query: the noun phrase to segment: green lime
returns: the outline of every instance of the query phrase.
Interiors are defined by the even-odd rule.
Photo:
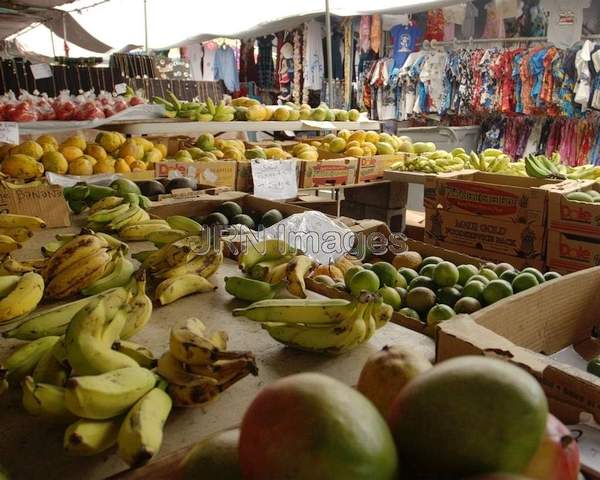
[[[462,285],[458,284],[457,284],[452,287],[458,290],[458,291],[462,293],[464,287]]]
[[[402,301],[403,305],[406,301],[406,299],[408,292],[408,291],[406,288],[400,287],[395,287],[395,290],[400,294]]]
[[[424,313],[434,306],[436,302],[436,298],[435,293],[431,290],[427,288],[423,287],[416,287],[408,292],[406,302],[407,306],[411,308],[420,313]]]
[[[428,312],[426,322],[428,327],[432,327],[442,322],[442,321],[450,319],[456,315],[455,311],[451,307],[442,304],[438,304],[431,308]]]
[[[548,281],[556,279],[561,278],[562,275],[557,272],[551,271],[544,273],[544,277],[545,281]]]
[[[465,285],[465,287],[470,283],[474,281],[477,281],[486,285],[488,284],[490,280],[484,276],[479,274],[471,277],[469,279]]]
[[[459,276],[459,272],[456,266],[452,263],[447,261],[439,262],[435,267],[432,278],[436,284],[440,287],[450,287],[454,285],[458,282]]]
[[[397,281],[395,287],[403,288],[407,288],[408,284],[408,282],[406,278],[400,274],[398,274]]]
[[[452,287],[444,287],[437,290],[437,295],[438,303],[442,304],[447,305],[453,308],[456,303],[461,297],[461,293],[456,288]]]
[[[540,271],[532,267],[528,267],[524,269],[523,269],[521,273],[530,273],[534,275],[537,279],[540,284],[545,282],[545,278],[544,277]]]
[[[405,267],[401,267],[398,271],[406,280],[408,284],[415,278],[419,275],[415,270],[410,268]]]
[[[464,297],[470,297],[476,299],[480,302],[483,298],[483,293],[486,285],[482,282],[475,280],[470,282],[463,288],[462,295]]]
[[[363,269],[370,270],[372,269],[373,265],[374,264],[368,263],[363,263],[362,265]]]
[[[501,274],[499,278],[502,280],[508,281],[510,283],[514,282],[512,281],[520,274],[516,271],[514,270],[507,270]]]
[[[432,278],[434,270],[435,270],[436,264],[427,264],[420,269],[419,274],[421,276]]]
[[[537,278],[532,273],[526,272],[522,272],[516,276],[516,277],[512,282],[512,286],[514,293],[517,293],[526,290],[535,286],[539,285]]]
[[[400,293],[395,289],[389,286],[385,286],[376,291],[382,296],[383,302],[391,306],[395,310],[399,310],[402,306],[402,299]]]
[[[494,270],[496,266],[496,264],[492,262],[486,262],[483,266],[482,268],[488,268],[486,269]]]
[[[352,294],[356,297],[358,297],[362,291],[375,292],[379,289],[380,285],[379,279],[375,273],[371,271],[367,270],[363,270],[356,273],[352,278],[349,285],[350,290]]]
[[[375,273],[379,278],[381,285],[392,287],[395,287],[398,283],[401,276],[393,265],[387,262],[377,262],[372,267],[371,271]],[[403,276],[401,280],[404,280]]]
[[[600,357],[596,357],[589,361],[587,365],[587,372],[591,373],[599,377],[600,377]]]
[[[404,307],[399,310],[399,313],[406,317],[415,319],[416,320],[420,320],[419,314],[413,309],[408,307]]]
[[[498,263],[493,270],[500,278],[501,274],[507,271],[514,271],[514,267],[511,264],[507,263]]]
[[[485,277],[489,280],[495,280],[499,278],[497,274],[492,269],[486,268],[485,267],[480,270],[479,274]]]
[[[506,281],[502,280],[492,280],[485,288],[483,292],[483,300],[486,305],[490,305],[502,299],[510,296],[513,294],[513,290],[511,284]]]
[[[439,257],[433,256],[432,256],[424,258],[422,263],[421,266],[422,267],[429,264],[437,264],[443,261],[443,259]]]
[[[350,285],[351,280],[355,274],[363,270],[363,267],[361,266],[356,265],[351,267],[345,272],[344,277],[344,281],[346,285]]]
[[[422,276],[418,276],[410,282],[408,289],[409,291],[415,288],[420,287],[424,287],[434,291],[437,287],[434,281],[428,277]]]
[[[459,278],[457,283],[461,285],[465,285],[469,278],[477,274],[479,270],[474,265],[470,264],[466,264],[458,266]]]
[[[468,314],[473,313],[481,309],[482,307],[478,299],[470,297],[464,297],[457,301],[453,308],[457,314]]]

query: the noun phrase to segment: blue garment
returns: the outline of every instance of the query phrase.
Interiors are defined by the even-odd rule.
[[[534,79],[534,81],[531,92],[531,96],[534,104],[539,107],[541,104],[539,96],[541,92],[544,73],[544,58],[549,49],[544,48],[532,55],[529,61],[529,71]]]
[[[409,54],[415,50],[417,41],[422,34],[422,30],[416,26],[395,25],[390,31],[393,39],[393,48],[394,68],[402,68]]]
[[[522,86],[522,82],[520,74],[520,67],[523,57],[523,53],[519,53],[515,55],[513,62],[513,69],[512,74],[514,82],[515,102],[515,113],[523,113],[523,104],[521,94]]]
[[[224,47],[219,47],[215,54],[214,69],[215,79],[219,80],[219,79],[223,80],[227,89],[231,92],[239,91],[239,79],[234,52],[232,48],[228,46]]]

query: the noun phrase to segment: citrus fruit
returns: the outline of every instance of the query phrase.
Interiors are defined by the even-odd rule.
[[[544,277],[545,281],[548,281],[560,278],[562,275],[557,272],[551,271],[544,273]]]
[[[495,263],[491,262],[486,262],[483,266],[482,268],[487,268],[493,270],[495,269],[496,265]]]
[[[439,304],[432,307],[428,312],[426,322],[428,327],[431,328],[445,320],[448,320],[456,315],[454,310],[447,305]]]
[[[409,291],[405,288],[401,287],[395,287],[395,290],[400,294],[402,301],[402,303],[405,303],[408,292]]]
[[[434,306],[436,302],[436,298],[435,293],[431,290],[427,288],[423,287],[416,287],[408,292],[406,302],[407,306],[411,308],[420,313],[425,313]]]
[[[462,295],[464,297],[470,297],[478,300],[479,301],[483,301],[483,293],[486,285],[479,281],[475,280],[475,281],[470,282],[463,288]]]
[[[415,319],[416,320],[421,320],[417,311],[413,309],[408,307],[404,307],[399,310],[399,313],[406,317]]]
[[[400,275],[395,267],[391,264],[387,262],[377,262],[372,267],[371,271],[375,273],[379,278],[381,285],[395,287],[399,280]]]
[[[393,288],[389,286],[384,286],[377,291],[378,294],[382,296],[383,302],[391,306],[395,310],[401,309],[402,303],[402,299],[400,293]]]
[[[363,263],[362,265],[363,269],[371,270],[373,266],[373,264],[369,263]]]
[[[399,273],[398,274],[397,281],[395,287],[403,288],[407,288],[408,284],[408,282],[406,278]]]
[[[423,259],[421,266],[422,267],[429,264],[437,264],[443,261],[443,259],[439,257],[435,256],[430,256]]]
[[[416,270],[409,268],[405,267],[401,267],[398,271],[406,280],[408,284],[415,278],[419,275]]]
[[[458,282],[459,277],[459,273],[457,268],[452,262],[444,261],[439,263],[435,266],[432,278],[436,284],[440,287],[450,287],[454,285]]]
[[[421,255],[417,252],[413,251],[407,251],[399,254],[395,256],[392,262],[395,267],[399,269],[403,267],[414,269],[418,268],[422,264],[422,259]]]
[[[463,478],[473,475],[498,472],[521,473],[537,450],[543,437],[548,415],[548,404],[543,390],[535,378],[520,368],[505,361],[481,356],[463,356],[444,361],[413,379],[399,394],[390,409],[389,424],[396,442],[403,478],[418,478],[417,473],[426,478]],[[482,432],[495,432],[483,441]],[[405,472],[404,465],[413,469]]]
[[[439,303],[442,304],[447,305],[453,308],[455,304],[461,297],[461,293],[456,288],[450,287],[445,287],[438,289],[436,295]]]
[[[362,291],[365,290],[369,292],[375,292],[379,289],[380,285],[379,279],[375,273],[371,271],[367,270],[363,270],[356,273],[352,278],[349,286],[351,293],[355,296],[359,296]]]
[[[515,269],[514,268],[511,264],[507,263],[498,263],[493,269],[493,270],[496,274],[498,277],[503,273],[507,271],[512,271]]]
[[[486,268],[485,267],[480,270],[479,274],[483,276],[489,280],[495,280],[499,278],[497,274],[492,269]]]
[[[588,372],[600,377],[600,357],[596,357],[589,361],[586,368],[587,372]]]
[[[474,281],[477,281],[486,285],[488,284],[490,280],[484,276],[479,274],[471,277],[469,279],[465,285],[465,287],[470,283]]]
[[[359,392],[337,380],[318,373],[301,373],[283,378],[262,389],[254,399],[245,413],[240,427],[239,458],[243,478],[266,479],[303,478],[317,480],[333,479],[362,480],[388,480],[396,478],[398,473],[397,456],[392,436],[384,419],[373,404]]]
[[[511,284],[506,281],[502,280],[492,280],[485,288],[483,292],[483,299],[486,305],[492,304],[502,299],[510,296],[513,294],[513,290]]]
[[[436,264],[427,264],[420,269],[419,274],[419,275],[424,276],[431,278],[432,278],[434,270],[435,270]]]
[[[510,284],[519,274],[517,271],[513,270],[507,270],[501,274],[499,278],[502,280],[508,281]]]
[[[418,276],[410,282],[408,289],[409,291],[415,288],[420,287],[425,287],[431,290],[435,290],[437,288],[434,281],[428,277],[422,276]]]
[[[541,272],[538,270],[532,267],[528,267],[524,269],[523,269],[521,273],[530,273],[534,275],[537,279],[539,284],[544,283],[545,279]]]
[[[535,286],[539,285],[537,278],[532,273],[526,272],[518,274],[516,278],[512,281],[512,286],[514,293],[517,293],[526,290]]]
[[[474,265],[468,264],[457,266],[459,274],[459,278],[457,283],[461,285],[465,285],[469,278],[477,274],[479,270]]]
[[[544,281],[545,279],[548,283],[551,280],[555,280],[558,278],[562,277],[562,275],[560,273],[556,272],[548,272],[544,273]]]
[[[345,272],[344,276],[344,280],[345,284],[349,286],[351,281],[351,280],[356,273],[363,270],[363,267],[361,266],[356,265],[351,267]]]
[[[472,313],[481,309],[482,307],[478,299],[470,297],[463,297],[457,301],[453,308],[457,314],[467,314]]]

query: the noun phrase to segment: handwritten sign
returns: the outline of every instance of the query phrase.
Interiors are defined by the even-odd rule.
[[[48,64],[42,63],[34,64],[30,65],[31,72],[35,80],[43,79],[45,78],[49,78],[53,76],[51,68]]]
[[[298,184],[296,166],[296,160],[269,160],[253,159],[251,163],[254,191],[254,196],[274,200],[294,198],[298,195]]]
[[[14,122],[0,122],[0,143],[19,144],[19,130],[18,123]]]
[[[127,90],[127,84],[123,83],[119,83],[114,85],[115,92],[119,95],[125,93]]]

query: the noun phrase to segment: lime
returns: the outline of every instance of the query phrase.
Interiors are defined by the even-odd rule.
[[[469,279],[466,284],[465,287],[470,283],[474,281],[477,281],[486,285],[489,283],[489,279],[483,276],[478,274],[479,275],[475,275],[470,278]]]
[[[356,273],[363,270],[363,267],[356,265],[358,266],[353,266],[351,267],[345,272],[344,277],[344,281],[346,285],[350,285],[351,280]]]
[[[438,286],[443,287],[450,287],[454,285],[458,282],[459,277],[459,273],[457,267],[452,263],[447,261],[443,261],[436,265],[433,274],[432,278]]]
[[[401,267],[398,271],[406,280],[408,284],[409,283],[415,278],[419,275],[415,270],[410,268],[405,267]]]
[[[495,280],[499,278],[497,274],[492,269],[486,268],[485,267],[480,270],[479,274],[485,277],[489,280]]]
[[[457,301],[461,298],[461,294],[456,288],[450,287],[444,287],[437,290],[437,295],[438,303],[442,304],[447,305],[453,308]]]
[[[462,293],[464,287],[462,285],[458,284],[457,284],[452,287],[458,290],[458,291]]]
[[[419,275],[424,276],[431,278],[432,278],[434,270],[435,270],[436,264],[429,264],[422,267],[419,272]]]
[[[381,285],[392,287],[395,287],[400,280],[399,279],[401,276],[393,265],[387,262],[377,262],[372,267],[371,271],[375,273],[379,278]]]
[[[459,278],[457,283],[461,285],[465,285],[468,279],[478,273],[478,268],[471,264],[465,264],[458,266]]]
[[[514,271],[514,267],[511,264],[507,263],[498,263],[493,270],[496,274],[496,275],[501,276],[501,274],[507,271]]]
[[[514,270],[507,270],[501,274],[499,278],[502,280],[508,281],[510,283],[514,282],[512,281],[520,274],[516,271]]]
[[[482,307],[478,299],[469,297],[464,297],[457,301],[453,308],[457,314],[468,314],[472,313],[481,309]]]
[[[486,284],[476,280],[469,283],[463,288],[462,295],[464,297],[470,297],[476,299],[480,302],[483,298],[483,294]]]
[[[418,276],[410,282],[408,289],[409,291],[415,288],[420,287],[425,287],[435,291],[436,287],[435,282],[431,279],[427,277],[423,276]]]
[[[512,286],[514,293],[517,293],[526,290],[535,286],[539,285],[537,278],[532,273],[526,272],[522,272],[516,276],[516,277],[512,282]]]
[[[408,307],[404,307],[399,310],[399,313],[406,317],[415,319],[416,320],[420,320],[419,314],[413,309]]]
[[[485,288],[483,292],[483,299],[485,304],[488,305],[492,304],[502,299],[510,296],[513,294],[513,290],[511,284],[504,280],[492,280]]]
[[[408,284],[408,282],[406,278],[405,277],[398,273],[397,281],[395,287],[406,288],[407,288]]]
[[[402,301],[403,305],[406,301],[406,299],[408,291],[406,288],[400,287],[395,287],[395,290],[400,294]]]
[[[587,372],[588,372],[600,377],[600,357],[596,357],[589,361],[586,368]]]
[[[528,267],[524,269],[523,269],[521,273],[530,273],[534,275],[537,279],[539,284],[544,283],[545,279],[541,272],[538,270],[532,267]]]
[[[482,268],[488,268],[486,269],[494,270],[496,266],[496,264],[492,262],[486,262],[483,266]]]
[[[363,269],[371,270],[373,266],[373,264],[369,263],[363,263],[362,265]]]
[[[375,273],[371,271],[367,270],[363,270],[356,273],[352,278],[349,285],[351,293],[356,297],[358,297],[362,291],[375,292],[379,289],[380,285],[379,279]]]
[[[391,306],[395,310],[399,310],[402,306],[402,299],[400,293],[393,288],[389,286],[385,286],[376,291],[382,296],[383,302]]]
[[[431,308],[428,313],[426,322],[428,327],[432,327],[440,323],[445,320],[449,319],[456,315],[455,311],[451,307],[442,304],[438,304]]]
[[[551,280],[560,278],[562,275],[557,272],[551,271],[544,273],[544,277],[545,281],[549,281]]]
[[[406,299],[407,306],[413,309],[418,312],[423,313],[427,312],[430,308],[434,306],[436,302],[436,297],[433,291],[427,288],[423,287],[417,287],[414,289],[409,291],[407,295],[407,301]]]
[[[421,266],[422,267],[429,264],[437,264],[442,262],[443,260],[442,258],[435,256],[431,256],[425,258],[422,263]]]

